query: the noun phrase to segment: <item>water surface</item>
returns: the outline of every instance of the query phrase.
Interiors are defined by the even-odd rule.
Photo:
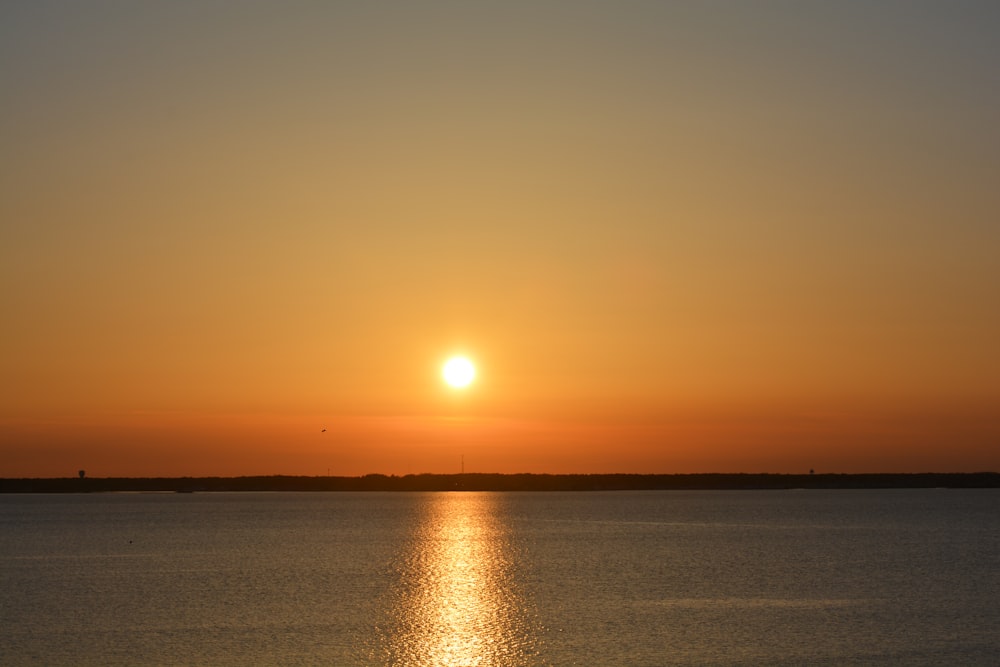
[[[1000,655],[1000,492],[993,490],[895,490],[887,491],[764,491],[529,493],[324,493],[0,495],[0,665],[841,665],[993,665]]]

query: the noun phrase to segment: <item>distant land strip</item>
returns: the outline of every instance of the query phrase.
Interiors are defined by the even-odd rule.
[[[358,477],[276,475],[272,476],[151,478],[0,478],[0,493],[194,492],[362,492],[481,491],[602,491],[643,490],[758,490],[936,488],[1000,488],[1000,473],[992,472],[957,473],[799,474],[738,473],[668,474],[503,474],[485,473],[393,475],[371,474]]]

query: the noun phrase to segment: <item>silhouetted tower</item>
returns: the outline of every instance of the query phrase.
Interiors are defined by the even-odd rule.
[[[82,469],[78,471],[78,475],[80,479],[83,479],[85,477],[86,471]]]

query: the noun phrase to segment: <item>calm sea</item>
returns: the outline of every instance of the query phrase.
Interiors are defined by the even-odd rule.
[[[889,490],[885,491],[808,491],[352,494],[348,493],[0,495],[0,665],[1000,665],[1000,492],[993,490]]]

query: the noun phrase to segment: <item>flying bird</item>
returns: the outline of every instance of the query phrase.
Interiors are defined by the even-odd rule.
[[[328,429],[324,428],[320,431],[322,432],[326,432],[326,430]]]

